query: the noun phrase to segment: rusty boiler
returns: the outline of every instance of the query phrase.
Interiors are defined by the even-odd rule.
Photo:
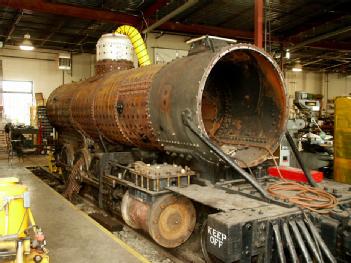
[[[109,143],[159,151],[189,154],[209,162],[217,162],[216,157],[183,125],[182,112],[189,111],[193,121],[200,131],[216,144],[226,153],[236,159],[242,167],[258,165],[265,160],[270,153],[276,150],[286,125],[287,115],[287,103],[285,87],[281,71],[273,59],[262,50],[248,44],[237,44],[225,47],[216,52],[208,51],[181,58],[164,65],[153,65],[137,68],[131,68],[133,64],[125,59],[118,61],[97,61],[100,74],[81,82],[60,86],[50,96],[47,104],[49,118],[58,131],[77,131],[81,134],[96,141],[101,137]],[[105,73],[101,66],[104,62],[106,66]]]
[[[102,147],[95,147],[95,153],[110,153],[112,149],[139,149],[169,156],[167,160],[175,156],[182,156],[196,166],[212,166],[219,170],[223,164],[218,156],[184,124],[184,113],[188,116],[197,130],[243,168],[255,166],[266,160],[277,148],[285,130],[288,110],[285,85],[280,69],[271,56],[264,51],[249,44],[237,44],[225,46],[216,50],[196,52],[166,64],[156,64],[134,68],[131,44],[121,35],[106,35],[98,42],[97,75],[81,82],[63,85],[54,90],[48,99],[47,106],[49,119],[60,135],[64,144],[68,145],[71,162],[82,146],[75,138],[89,139]],[[165,180],[172,181],[172,169],[176,170],[178,180],[182,179],[184,169],[179,166],[175,169],[172,163],[162,166],[167,172],[150,175],[155,170],[152,166],[146,166],[140,171],[146,171],[144,175],[120,185],[128,185],[121,203],[121,213],[126,222],[132,227],[144,230],[150,234],[156,242],[165,247],[175,247],[185,242],[194,230],[196,216],[194,206],[189,199],[176,197],[170,193],[162,195],[158,188],[144,190],[145,180],[156,180],[170,176]],[[191,184],[191,172],[184,177],[185,182]],[[205,173],[196,173],[201,177],[212,177]],[[128,172],[134,169],[134,164],[128,164]],[[124,173],[115,178],[117,185]],[[139,191],[144,191],[144,195],[134,194]],[[115,36],[123,42],[124,46],[119,43]],[[147,195],[153,198],[140,198]]]

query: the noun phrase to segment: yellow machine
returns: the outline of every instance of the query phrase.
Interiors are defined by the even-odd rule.
[[[8,178],[0,178],[0,262],[13,263],[34,263],[45,263],[49,262],[48,252],[45,247],[46,243],[45,238],[40,228],[36,225],[30,209],[30,198],[28,188],[24,185],[19,183],[17,178],[10,177]]]
[[[56,173],[60,175],[62,175],[62,171],[61,167],[57,167],[55,164],[55,159],[52,151],[49,151],[48,154],[48,171],[51,173]]]
[[[351,184],[351,114],[350,116],[351,108],[351,97],[339,97],[335,99],[335,108],[334,139],[334,179],[339,182]]]

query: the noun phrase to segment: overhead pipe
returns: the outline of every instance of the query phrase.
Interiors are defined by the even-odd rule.
[[[152,24],[142,31],[144,34],[149,32],[155,29],[164,23],[175,17],[180,14],[186,10],[190,8],[199,2],[198,0],[188,0],[188,1],[170,13],[163,17],[159,20]]]
[[[351,31],[351,26],[347,26],[338,30],[324,34],[311,38],[305,41],[299,43],[289,48],[290,51],[294,51],[303,47],[311,44],[317,42],[333,37],[347,32],[350,31]]]

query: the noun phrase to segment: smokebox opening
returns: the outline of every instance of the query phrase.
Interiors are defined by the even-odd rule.
[[[266,159],[269,155],[269,151],[274,152],[279,144],[280,137],[285,128],[286,100],[284,87],[279,72],[275,65],[264,55],[253,49],[237,49],[228,53],[218,60],[211,70],[205,84],[202,96],[201,110],[202,114],[202,119],[206,133],[215,143],[221,147],[224,152],[238,160],[242,167],[257,165]]]

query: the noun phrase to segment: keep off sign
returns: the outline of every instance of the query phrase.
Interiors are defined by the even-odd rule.
[[[209,240],[211,244],[218,247],[219,249],[223,244],[224,240],[228,239],[227,238],[226,234],[223,233],[209,226],[208,225],[208,230]]]

